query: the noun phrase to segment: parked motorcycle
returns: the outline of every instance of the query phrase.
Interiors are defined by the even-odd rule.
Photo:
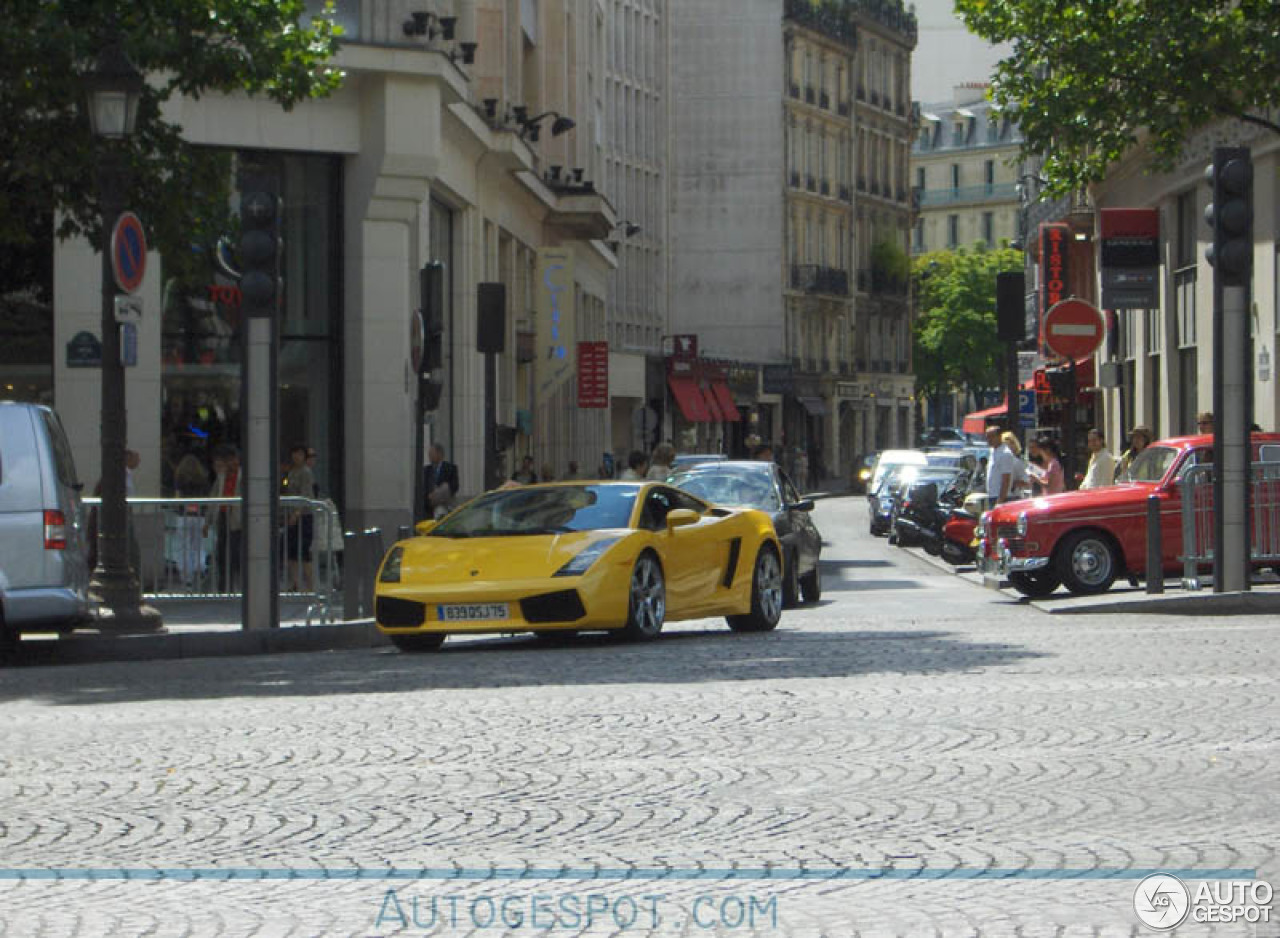
[[[919,546],[932,555],[938,556],[945,546],[944,527],[960,504],[963,496],[957,478],[919,480],[909,486],[894,519],[894,532],[896,543],[902,547]],[[939,492],[940,483],[943,487],[941,496]]]

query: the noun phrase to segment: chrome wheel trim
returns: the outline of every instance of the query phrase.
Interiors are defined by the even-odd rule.
[[[637,563],[631,580],[630,597],[633,621],[640,632],[646,635],[656,634],[661,630],[665,614],[665,592],[661,570],[651,557],[643,557]]]
[[[1091,537],[1080,541],[1074,548],[1071,555],[1071,569],[1076,579],[1088,586],[1096,586],[1106,581],[1110,575],[1114,561],[1110,547],[1098,538]]]
[[[757,563],[756,582],[759,608],[766,619],[771,623],[779,619],[782,609],[782,574],[777,555],[773,550],[763,550]]]

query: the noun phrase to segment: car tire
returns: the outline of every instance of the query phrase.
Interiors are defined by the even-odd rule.
[[[731,630],[743,632],[759,632],[773,630],[780,620],[782,609],[782,573],[777,552],[771,544],[765,544],[759,549],[753,569],[750,613],[728,616],[727,620]]]
[[[440,633],[415,633],[413,634],[394,634],[389,636],[392,642],[401,652],[410,653],[420,653],[438,650],[444,643],[447,635]]]
[[[815,604],[821,599],[822,591],[821,573],[819,565],[816,561],[813,570],[800,579],[800,585],[803,602],[807,604]]]
[[[5,623],[2,612],[0,612],[0,664],[8,663],[16,658],[20,639],[19,633],[15,630],[10,630]]]
[[[1119,571],[1119,557],[1113,542],[1106,534],[1095,530],[1083,530],[1071,533],[1063,540],[1055,552],[1055,570],[1063,585],[1072,593],[1078,595],[1090,595],[1102,593],[1109,589]]]
[[[789,609],[800,605],[800,579],[798,571],[798,559],[793,551],[789,557],[784,569],[783,588],[783,609]]]
[[[1054,571],[1046,569],[1037,571],[1018,571],[1010,572],[1009,579],[1012,586],[1022,595],[1032,598],[1042,598],[1051,595],[1061,584],[1060,578]]]
[[[650,641],[656,639],[661,632],[665,619],[666,600],[665,595],[665,582],[662,569],[655,555],[647,552],[640,555],[633,569],[628,596],[628,617],[622,632],[623,637],[632,641]]]

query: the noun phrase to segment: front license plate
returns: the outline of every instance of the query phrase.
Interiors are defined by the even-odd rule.
[[[461,621],[465,622],[476,621],[503,620],[509,618],[509,605],[505,603],[483,603],[479,604],[442,604],[437,606],[437,616],[440,621]]]

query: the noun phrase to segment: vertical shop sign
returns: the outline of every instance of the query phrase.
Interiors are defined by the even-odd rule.
[[[575,289],[572,251],[561,248],[543,248],[538,250],[536,273],[537,350],[535,380],[539,396],[544,400],[573,375],[575,343]]]
[[[609,362],[608,343],[604,341],[577,342],[578,370],[578,394],[577,407],[582,408],[607,408],[609,404]]]
[[[1070,296],[1068,262],[1068,251],[1071,238],[1071,228],[1064,224],[1041,224],[1040,229],[1040,341],[1040,346],[1044,348],[1044,319],[1049,309]]]

